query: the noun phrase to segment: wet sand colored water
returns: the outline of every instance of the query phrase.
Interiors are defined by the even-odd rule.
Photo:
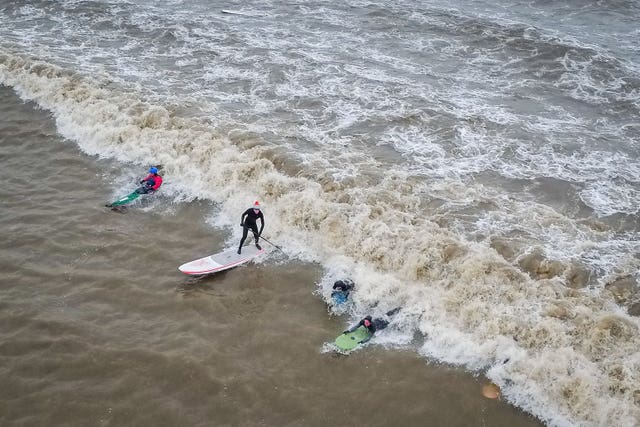
[[[505,402],[554,427],[640,427],[640,126],[638,30],[639,3],[590,1],[585,3],[442,0],[423,2],[256,2],[234,5],[213,0],[142,2],[61,0],[40,2],[13,0],[0,6],[0,61],[2,158],[0,277],[8,279],[5,299],[7,364],[0,367],[22,381],[6,390],[65,415],[86,407],[100,419],[142,423],[131,407],[159,415],[145,422],[175,424],[168,414],[189,423],[294,424],[343,420],[348,414],[372,421],[455,423],[482,422],[488,399],[498,420],[510,420]],[[240,214],[258,199],[266,215],[265,237],[284,247],[252,263],[218,276],[195,280],[176,272],[181,263],[238,245]],[[334,360],[330,345],[337,333],[367,315],[378,316],[402,306],[387,328],[362,350]],[[166,180],[160,192],[119,215],[102,206],[131,192],[150,165],[160,164]],[[334,281],[349,278],[357,284],[347,304],[327,310]],[[488,381],[499,387],[500,400],[481,397]],[[34,405],[19,408],[25,418],[44,413]],[[373,391],[362,403],[362,388]],[[389,384],[378,383],[382,371]],[[109,405],[88,407],[86,401]]]
[[[223,248],[228,235],[203,221],[216,208],[205,202],[175,203],[160,192],[153,199],[120,215],[102,207],[111,199],[114,181],[124,167],[137,173],[139,167],[86,157],[71,143],[60,138],[47,114],[21,102],[9,88],[0,87],[0,150],[2,160],[0,198],[0,306],[0,424],[28,426],[45,425],[155,425],[263,425],[284,426],[363,425],[540,426],[536,420],[500,400],[485,399],[481,392],[485,379],[472,376],[459,369],[433,364],[417,355],[414,349],[390,351],[374,344],[346,357],[321,351],[346,326],[347,319],[329,315],[323,301],[313,293],[322,274],[319,266],[290,260],[274,250],[259,262],[196,280],[176,271],[179,264]]]

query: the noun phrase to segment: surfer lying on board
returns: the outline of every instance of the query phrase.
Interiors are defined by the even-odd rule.
[[[347,301],[349,295],[351,291],[354,287],[354,283],[349,278],[344,280],[337,280],[333,285],[333,290],[331,294],[332,300],[337,304],[341,304]]]
[[[243,234],[237,253],[241,255],[241,250],[244,242],[247,237],[249,229],[251,229],[254,235],[256,248],[261,249],[261,247],[258,243],[259,238],[264,228],[265,223],[259,202],[255,201],[254,205],[243,213],[241,217],[241,225],[243,228]],[[261,222],[261,226],[258,232],[257,223],[258,218]]]
[[[342,333],[345,334],[353,332],[360,327],[363,326],[369,331],[370,335],[359,342],[359,344],[365,343],[371,339],[375,333],[375,332],[386,328],[389,324],[389,320],[382,318],[373,318],[369,315],[362,319],[359,323],[355,325],[351,328]],[[387,318],[399,312],[401,308],[399,307],[391,310],[385,314]]]
[[[136,190],[139,194],[147,194],[155,191],[161,186],[162,182],[162,177],[158,173],[158,169],[155,167],[151,167],[149,170],[149,175],[139,182],[144,185]]]

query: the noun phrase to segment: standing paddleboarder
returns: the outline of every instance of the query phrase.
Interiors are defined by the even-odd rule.
[[[264,218],[259,202],[255,201],[254,205],[243,213],[241,217],[241,225],[243,228],[243,234],[237,253],[241,255],[241,250],[244,242],[247,237],[249,229],[251,229],[254,235],[256,248],[261,249],[261,247],[258,243],[259,238],[264,228],[265,223]],[[257,222],[258,218],[261,222],[261,226],[258,232]]]

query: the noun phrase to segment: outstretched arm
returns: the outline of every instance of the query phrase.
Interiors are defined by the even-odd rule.
[[[401,310],[401,307],[397,307],[391,310],[386,313],[387,316],[391,316],[397,313]]]
[[[373,334],[370,334],[370,335],[358,342],[361,344],[363,344],[369,341],[373,336]]]
[[[344,331],[343,333],[348,333],[353,332],[357,329],[364,324],[362,320],[361,321],[349,329]]]

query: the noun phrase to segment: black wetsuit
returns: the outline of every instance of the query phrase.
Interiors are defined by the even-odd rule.
[[[389,322],[383,319],[376,318],[370,320],[370,326],[366,329],[373,335],[376,331],[384,329],[388,326]],[[365,326],[365,318],[356,325],[349,330],[351,333],[357,329],[361,326]]]
[[[155,181],[152,179],[147,179],[141,181],[142,186],[135,190],[139,194],[147,194],[155,191],[152,186],[155,186]]]
[[[357,324],[345,332],[352,332],[359,328],[359,327],[364,326],[365,320],[369,320],[371,322],[369,327],[366,327],[370,333],[369,337],[366,338],[359,342],[361,344],[366,342],[370,340],[377,331],[384,329],[389,325],[389,321],[382,318],[378,318],[372,319],[372,316],[368,316],[363,319]],[[401,308],[398,307],[394,309],[387,312],[386,315],[388,317],[392,316],[399,312]]]
[[[372,320],[369,315],[367,318],[363,319],[357,324],[345,332],[352,332],[362,326],[366,327],[370,334],[368,337],[359,342],[364,343],[370,340],[373,335],[374,335],[376,331],[381,330],[385,328],[389,325],[389,322],[383,319],[377,318]],[[364,324],[365,320],[369,320],[371,322],[368,328]]]
[[[345,299],[345,301],[354,285],[352,281],[348,279],[344,280],[339,280],[335,282],[333,286],[333,290],[331,296],[333,297],[337,294],[343,294]]]
[[[255,244],[258,249],[261,249],[258,243],[259,238],[264,228],[265,223],[264,221],[264,217],[260,209],[256,215],[254,208],[249,208],[242,214],[241,219],[241,226],[243,226],[243,235],[238,249],[238,253],[240,253],[244,242],[247,238],[249,229],[251,229],[254,235],[255,240]],[[257,221],[259,218],[261,222],[261,226],[258,232]]]
[[[335,282],[333,286],[333,290],[338,291],[346,292],[350,291],[353,287],[353,283],[350,279],[346,279],[344,280],[339,280]]]

